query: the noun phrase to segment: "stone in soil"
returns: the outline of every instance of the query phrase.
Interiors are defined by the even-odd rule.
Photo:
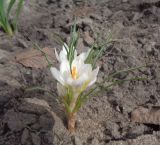
[[[11,131],[18,131],[22,130],[25,126],[25,125],[21,120],[19,114],[13,110],[8,110],[5,115],[4,118],[3,122],[6,123],[7,123],[8,126]]]
[[[154,106],[149,108],[145,107],[141,107],[143,106],[139,107],[133,111],[132,111],[131,115],[131,119],[133,122],[144,123],[151,124],[155,124],[160,125],[160,107],[158,106]]]
[[[41,138],[37,135],[39,134],[32,133],[31,134],[33,145],[41,145]]]
[[[21,139],[21,143],[24,145],[27,144],[27,143],[29,139],[29,133],[28,129],[25,128],[22,133]]]
[[[33,103],[30,102],[30,103],[26,101],[22,100],[21,104],[19,105],[18,110],[25,113],[29,113],[34,114],[41,115],[47,112],[47,110],[42,106],[37,104],[37,105]]]

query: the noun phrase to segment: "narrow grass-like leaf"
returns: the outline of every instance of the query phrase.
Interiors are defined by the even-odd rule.
[[[37,86],[33,86],[33,87],[26,88],[25,90],[26,92],[37,91],[37,90],[46,92],[51,95],[54,96],[56,96],[56,94],[54,94],[50,91],[41,87]]]
[[[5,22],[6,22],[5,18],[6,20],[6,14],[4,8],[4,0],[0,0],[0,20],[1,26],[4,30],[5,31],[6,31]]]
[[[14,30],[15,29],[17,29],[17,24],[18,18],[20,14],[20,12],[22,8],[24,0],[19,0],[16,11],[16,15],[13,21]]]
[[[46,60],[48,64],[49,69],[52,65],[52,64],[49,59],[47,55],[40,47],[40,46],[35,43],[34,44],[35,48],[37,49],[42,53]]]
[[[77,100],[76,103],[76,104],[72,112],[73,112],[73,113],[78,111],[84,103],[88,100],[89,96],[86,96],[80,95]]]
[[[67,102],[64,100],[62,100],[65,106],[67,112],[65,113],[69,113],[67,114],[71,113],[71,109]]]
[[[144,66],[140,66],[126,69],[122,70],[116,72],[111,74],[104,78],[104,81],[110,81],[110,79],[111,79],[115,76],[121,73],[131,72],[132,71],[137,70],[141,68],[146,67],[145,64]]]
[[[87,101],[91,94],[92,95],[94,92],[94,96],[95,95],[101,92],[102,91],[106,90],[107,92],[109,89],[109,88],[118,84],[119,84],[130,81],[140,81],[147,80],[147,78],[137,77],[132,78],[123,80],[116,80],[114,81],[110,84],[106,86],[102,85],[101,83],[97,83],[97,85],[89,91],[86,93],[80,95],[82,96],[80,96],[81,98],[80,97],[78,101],[77,99],[77,103],[74,109],[75,112],[78,111],[79,108],[81,107],[82,103]]]
[[[73,100],[74,96],[73,95],[73,91],[69,88],[68,87],[67,98],[66,100],[68,101],[66,101],[69,106],[70,104]]]
[[[93,44],[91,47],[90,53],[88,55],[85,61],[85,63],[87,63],[92,64],[92,68],[94,69],[96,65],[96,61],[97,62],[99,58],[101,58],[104,51],[108,48],[109,48],[109,44],[113,41],[111,41],[111,35],[112,37],[111,33],[110,33],[106,40],[103,44],[99,44],[99,41],[97,41],[94,43]]]
[[[0,27],[2,27],[3,26],[1,22],[1,19],[0,21]]]
[[[0,13],[1,19],[3,19],[5,15],[4,4],[4,0],[0,0]]]
[[[16,1],[17,0],[10,0],[9,4],[7,8],[7,18],[8,18],[11,10]]]
[[[92,65],[93,68],[95,68],[96,64],[97,61],[102,54],[106,48],[104,45],[102,48],[101,46],[101,48],[98,52],[96,56]]]
[[[78,42],[79,36],[77,31],[76,30],[76,22],[73,26],[72,28],[71,26],[71,37],[69,45],[69,52],[67,53],[67,57],[69,61],[70,67],[70,71],[71,69],[72,62],[74,59],[74,55],[76,47]]]
[[[93,43],[91,46],[90,51],[85,61],[86,64],[92,64],[93,60],[94,50],[96,43]]]
[[[96,65],[96,63],[100,57],[101,57],[103,52],[108,48],[108,44],[111,43],[112,33],[110,33],[106,40],[106,42],[105,42],[99,46],[98,47],[99,49],[95,56],[94,61],[93,59],[93,64],[92,65],[94,69]]]
[[[53,33],[53,36],[56,42],[61,45],[63,46],[64,45],[64,41],[62,37],[59,35],[55,33]]]
[[[107,90],[109,88],[118,84],[119,84],[130,81],[140,81],[147,80],[147,78],[138,77],[134,77],[132,78],[121,80],[116,80],[114,81],[110,84],[106,86],[100,85],[99,86],[99,87]]]
[[[23,5],[23,1],[25,0],[19,0],[16,11],[15,14],[16,12],[15,16],[12,16],[12,21],[10,18],[11,11],[14,5],[17,5],[15,4],[16,0],[10,0],[9,2],[5,0],[0,0],[0,25],[6,33],[7,33],[11,36],[13,35],[13,31],[16,30],[17,26],[17,23],[18,17],[20,13],[21,9]]]
[[[78,111],[78,110],[82,105],[82,103],[81,96],[79,96],[76,102],[76,104],[72,112],[73,112],[73,113]]]

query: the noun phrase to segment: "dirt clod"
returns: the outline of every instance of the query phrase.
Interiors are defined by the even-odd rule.
[[[152,108],[148,108],[140,107],[134,110],[131,114],[131,120],[135,122],[142,123],[157,124],[159,124],[160,126],[160,108],[159,106],[155,107],[153,106]]]

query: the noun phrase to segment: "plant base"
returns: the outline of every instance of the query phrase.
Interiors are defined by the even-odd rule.
[[[71,134],[74,134],[75,132],[76,116],[76,113],[70,113],[68,116],[68,129]]]

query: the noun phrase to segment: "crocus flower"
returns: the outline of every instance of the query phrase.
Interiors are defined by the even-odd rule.
[[[90,64],[85,64],[85,61],[89,53],[89,50],[88,52],[84,52],[79,55],[78,56],[76,51],[75,50],[74,59],[70,68],[70,66],[69,62],[67,59],[67,51],[68,47],[65,43],[66,47],[65,45],[58,56],[58,54],[57,51],[55,51],[57,59],[60,63],[60,70],[57,70],[55,67],[51,67],[50,69],[53,76],[61,85],[67,88],[67,87],[71,87],[73,90],[74,91],[82,92],[83,91],[88,87],[92,85],[96,82],[97,76],[99,69],[99,67],[95,68],[97,69],[92,70],[92,65]]]
[[[60,64],[60,66],[59,71],[57,68],[53,67],[50,68],[52,74],[54,78],[58,81],[57,86],[58,93],[59,95],[62,99],[65,106],[68,119],[68,130],[72,133],[73,133],[75,129],[76,113],[74,110],[75,110],[77,103],[78,105],[77,101],[81,95],[82,92],[85,91],[86,88],[91,86],[92,85],[96,82],[97,76],[99,69],[99,67],[95,68],[97,69],[92,69],[92,65],[90,64],[86,64],[85,62],[89,54],[90,50],[88,52],[84,52],[79,55],[77,55],[77,52],[74,48],[72,52],[72,58],[71,56],[72,61],[69,61],[70,58],[68,58],[69,54],[69,48],[66,43],[63,47],[59,54],[59,56],[55,48],[55,53],[56,57]]]

